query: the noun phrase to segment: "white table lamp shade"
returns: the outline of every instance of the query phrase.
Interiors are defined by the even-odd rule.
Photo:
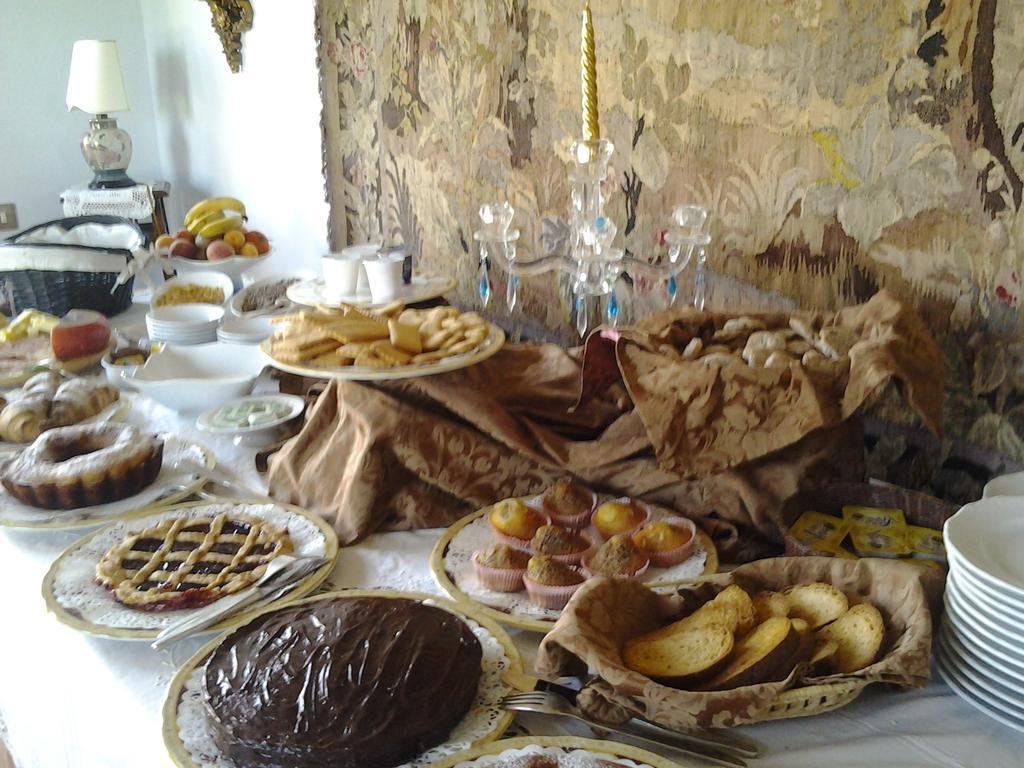
[[[129,110],[116,41],[107,40],[78,40],[73,46],[66,98],[68,110],[76,108],[88,113],[101,114]]]

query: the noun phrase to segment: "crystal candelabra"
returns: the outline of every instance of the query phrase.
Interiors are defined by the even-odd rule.
[[[608,164],[615,147],[607,139],[581,139],[572,144],[569,174],[571,185],[570,232],[564,253],[552,253],[536,259],[520,260],[517,253],[518,229],[513,228],[514,210],[508,202],[483,204],[478,211],[482,226],[473,235],[479,246],[479,295],[486,308],[493,296],[489,269],[494,262],[507,272],[506,301],[510,312],[516,308],[521,278],[551,272],[563,272],[571,277],[576,329],[583,337],[603,311],[605,321],[613,326],[619,322],[620,309],[616,286],[621,276],[629,275],[635,287],[638,278],[665,282],[665,305],[676,305],[679,292],[679,275],[692,261],[695,265],[692,303],[701,309],[704,303],[704,265],[711,238],[706,231],[707,211],[696,205],[683,205],[674,209],[665,237],[666,253],[649,262],[624,253],[623,249],[613,245],[619,228],[604,213],[604,185],[608,175]]]

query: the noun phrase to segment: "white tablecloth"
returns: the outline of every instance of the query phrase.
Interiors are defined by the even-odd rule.
[[[0,622],[0,727],[19,768],[157,768],[171,765],[162,744],[160,710],[165,688],[176,669],[205,639],[189,639],[158,653],[145,643],[93,638],[62,625],[46,612],[39,585],[51,562],[83,532],[41,532],[2,530],[0,534],[0,586],[3,610]],[[762,742],[767,755],[751,764],[764,768],[865,768],[927,766],[1015,768],[1024,764],[1024,736],[985,717],[960,700],[938,679],[923,691],[895,692],[874,686],[851,705],[831,714],[742,728],[743,733]],[[343,549],[329,582],[338,587],[389,587],[439,592],[427,569],[428,554],[440,533],[439,529],[374,535],[356,546]],[[215,452],[221,469],[249,487],[266,489],[253,468],[253,452],[198,432],[192,423],[145,398],[137,397],[129,421],[199,439]],[[580,726],[534,717],[522,723],[534,733],[582,732]],[[512,633],[530,669],[539,636],[516,631]]]

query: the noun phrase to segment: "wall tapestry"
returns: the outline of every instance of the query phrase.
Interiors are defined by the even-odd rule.
[[[949,357],[948,431],[1024,463],[1024,344],[1002,342],[1019,335],[1024,253],[1024,48],[1024,0],[692,0],[592,0],[602,134],[613,141],[615,190],[609,208],[624,247],[644,258],[657,256],[669,212],[680,201],[704,204],[713,216],[712,270],[808,307],[831,308],[864,300],[882,286],[915,302],[940,337]],[[327,184],[334,246],[376,237],[411,246],[421,267],[457,275],[461,303],[474,304],[477,256],[472,239],[480,203],[507,198],[516,208],[524,248],[538,256],[565,231],[568,194],[565,166],[569,142],[580,133],[579,3],[556,0],[365,0],[319,0],[317,15]],[[549,327],[565,321],[565,306],[552,279],[524,280],[522,310]]]

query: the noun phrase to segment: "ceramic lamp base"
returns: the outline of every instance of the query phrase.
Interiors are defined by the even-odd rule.
[[[96,171],[94,176],[88,185],[88,189],[100,189],[123,188],[135,186],[137,182],[130,178],[123,169],[112,171]]]
[[[100,113],[89,124],[91,130],[83,137],[81,145],[83,156],[95,175],[89,185],[90,189],[105,188],[118,188],[132,186],[136,183],[127,176],[125,171],[130,161],[132,153],[132,143],[129,134],[117,126],[116,120]]]

